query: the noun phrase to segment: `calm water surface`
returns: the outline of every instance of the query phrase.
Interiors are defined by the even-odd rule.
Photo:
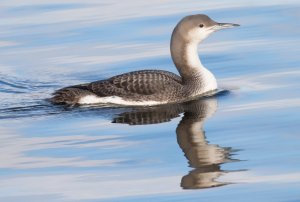
[[[201,1],[163,1],[153,0],[148,2],[133,0],[121,2],[112,0],[104,2],[68,0],[31,1],[3,0],[1,4],[0,37],[0,201],[67,201],[267,201],[300,202],[300,84],[299,1],[222,0],[217,2]],[[217,76],[220,86],[231,91],[221,93],[214,97],[197,100],[188,103],[166,106],[142,108],[118,108],[90,106],[71,108],[50,105],[45,100],[56,89],[69,85],[93,81],[121,73],[141,69],[161,69],[176,72],[169,55],[169,39],[173,28],[184,15],[204,13],[221,22],[229,22],[241,24],[239,28],[221,31],[211,36],[198,48],[204,64]]]

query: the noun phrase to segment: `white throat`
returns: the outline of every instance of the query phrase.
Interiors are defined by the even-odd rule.
[[[201,82],[201,87],[198,86],[197,94],[200,93],[200,94],[217,89],[217,83],[215,78],[213,74],[207,69],[203,66],[198,55],[198,46],[199,42],[194,41],[190,42],[186,42],[180,35],[176,33],[176,30],[174,30],[171,40],[171,47],[170,45],[172,59],[182,78],[185,81],[194,79]]]

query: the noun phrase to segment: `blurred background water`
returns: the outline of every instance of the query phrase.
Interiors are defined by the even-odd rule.
[[[300,201],[300,92],[299,82],[300,48],[299,38],[300,2],[295,0],[277,0],[271,1],[257,0],[183,1],[153,0],[148,2],[133,0],[123,2],[111,0],[105,2],[71,0],[33,1],[1,0],[0,11],[0,197],[0,201],[183,201],[280,201],[289,202]],[[183,16],[204,12],[216,21],[238,23],[241,27],[216,33],[207,39],[198,49],[204,65],[215,74],[220,85],[231,90],[215,97],[178,105],[146,108],[100,108],[95,106],[72,108],[53,106],[44,101],[56,89],[69,85],[98,80],[129,71],[141,69],[163,69],[177,73],[169,56],[169,42],[172,29]]]

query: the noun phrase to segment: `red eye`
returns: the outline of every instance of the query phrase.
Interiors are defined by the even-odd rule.
[[[204,27],[204,24],[200,24],[199,27],[202,28]]]

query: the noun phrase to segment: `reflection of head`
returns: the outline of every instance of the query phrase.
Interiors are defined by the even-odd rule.
[[[214,187],[226,185],[226,183],[215,181],[222,173],[219,166],[217,165],[213,165],[208,171],[204,171],[201,169],[195,169],[189,172],[190,173],[182,177],[181,183],[181,187],[185,189],[200,189]],[[218,168],[211,168],[215,166]]]

